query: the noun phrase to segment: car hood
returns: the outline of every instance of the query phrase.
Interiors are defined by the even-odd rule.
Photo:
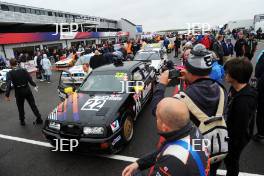
[[[63,102],[58,105],[48,117],[47,119],[61,122],[72,123],[80,123],[90,125],[108,125],[114,121],[117,117],[117,113],[122,105],[130,94],[118,94],[114,95],[108,94],[100,94],[92,95],[80,93],[75,93],[70,96]]]
[[[160,66],[161,61],[159,60],[151,60],[151,66],[155,68],[156,69],[158,69]]]
[[[81,65],[77,65],[79,66],[74,66],[69,69],[68,71],[71,73],[84,73],[83,68],[83,66]]]
[[[71,62],[72,58],[66,58],[66,59],[59,61],[55,63],[56,65],[63,64],[67,64]]]

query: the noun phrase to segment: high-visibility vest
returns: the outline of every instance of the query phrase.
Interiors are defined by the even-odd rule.
[[[127,54],[131,54],[132,52],[132,43],[128,43],[127,46],[126,51],[127,49]]]

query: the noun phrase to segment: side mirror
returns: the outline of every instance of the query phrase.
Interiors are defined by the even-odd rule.
[[[134,81],[142,81],[143,79],[142,75],[139,73],[134,73],[133,78]]]

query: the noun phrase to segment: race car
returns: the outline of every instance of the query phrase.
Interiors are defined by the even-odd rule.
[[[74,83],[77,84],[81,84],[84,79],[91,70],[89,67],[87,71],[84,70],[84,66],[82,65],[89,64],[90,62],[90,58],[95,54],[93,53],[85,55],[84,55],[79,58],[73,67],[69,68],[67,72],[64,70],[61,75],[61,81],[66,84],[72,84],[74,78]]]
[[[6,85],[7,87],[6,80],[6,74],[12,69],[2,69],[4,70],[0,70],[0,91],[5,92],[6,90]]]
[[[82,149],[106,151],[113,153],[119,152],[126,144],[132,140],[134,132],[134,122],[146,103],[152,98],[153,90],[156,78],[153,68],[148,66],[146,63],[137,61],[127,61],[120,64],[115,63],[103,66],[95,69],[89,74],[76,92],[72,93],[73,87],[65,87],[65,93],[72,94],[63,102],[58,105],[48,116],[44,124],[43,132],[49,142],[53,145],[55,145],[54,139],[74,139],[79,141],[78,149]]]
[[[56,68],[65,68],[73,66],[74,62],[73,61],[74,57],[73,59],[73,53],[70,53],[72,54],[68,54],[70,55],[65,59],[59,61],[55,63]],[[76,52],[76,53],[78,57],[80,56],[82,52]]]
[[[166,52],[162,51],[164,50],[160,48],[152,48],[146,49],[146,48],[143,50],[139,50],[136,54],[134,60],[146,62],[149,62],[150,64],[150,66],[154,67],[157,75],[159,75],[162,71],[162,66],[163,68],[168,60],[168,58]]]

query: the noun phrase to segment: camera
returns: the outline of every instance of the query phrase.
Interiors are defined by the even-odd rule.
[[[175,69],[171,69],[170,71],[169,69],[169,79],[175,79],[176,77],[176,79],[180,77],[181,75],[180,70]]]

